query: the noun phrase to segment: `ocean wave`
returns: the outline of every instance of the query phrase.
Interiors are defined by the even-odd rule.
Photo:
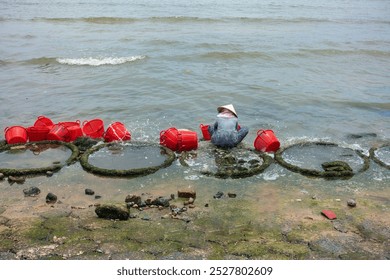
[[[85,66],[92,66],[113,65],[117,65],[135,61],[144,59],[146,56],[130,56],[128,57],[103,57],[71,58],[63,58],[45,57],[35,58],[23,61],[22,63],[29,65],[39,65],[60,64],[72,65]]]
[[[91,57],[87,58],[57,58],[56,61],[61,64],[73,65],[84,66],[92,66],[113,65],[117,65],[135,61],[144,59],[146,57],[144,56],[131,56],[129,57],[109,57],[95,58]]]

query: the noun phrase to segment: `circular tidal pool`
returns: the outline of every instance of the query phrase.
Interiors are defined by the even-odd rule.
[[[354,171],[358,171],[363,167],[364,161],[361,156],[358,155],[354,149],[342,147],[335,145],[322,145],[314,143],[309,143],[301,145],[296,145],[286,148],[283,152],[283,159],[288,163],[303,169],[310,169],[321,170],[323,169],[322,164],[326,162],[338,161],[342,161],[347,163]]]
[[[66,146],[54,144],[37,144],[30,145],[23,145],[10,147],[9,149],[0,152],[0,168],[17,169],[26,169],[39,168],[53,165],[54,164],[63,165],[65,163],[72,153],[72,151],[68,148]]]
[[[89,163],[94,166],[100,168],[117,170],[134,169],[145,168],[154,166],[158,166],[164,163],[166,156],[159,146],[151,145],[118,144],[104,147],[95,152],[89,156]]]

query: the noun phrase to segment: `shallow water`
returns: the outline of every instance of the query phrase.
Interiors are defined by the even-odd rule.
[[[324,140],[363,150],[367,155],[369,148],[390,140],[390,34],[388,14],[390,2],[385,0],[365,1],[274,1],[195,0],[190,2],[181,0],[162,1],[116,0],[103,3],[95,0],[88,1],[2,0],[0,15],[0,34],[2,41],[0,48],[0,128],[15,125],[30,126],[40,114],[50,117],[54,122],[103,118],[106,127],[113,121],[122,121],[132,134],[132,140],[158,144],[161,130],[172,127],[192,129],[200,135],[199,123],[213,123],[218,105],[233,103],[238,113],[241,123],[251,130],[242,145],[252,148],[258,129],[272,129],[284,147],[299,141],[311,141]],[[116,188],[152,188],[156,185],[194,186],[211,191],[229,187],[257,191],[246,186],[272,182],[281,186],[313,184],[331,188],[337,185],[354,185],[358,188],[381,188],[389,183],[389,171],[373,164],[371,169],[348,181],[329,182],[324,180],[310,180],[299,174],[292,173],[277,165],[272,165],[263,173],[249,178],[237,180],[224,180],[201,176],[197,170],[182,167],[177,161],[170,167],[148,176],[131,180],[96,177],[72,166],[55,175],[62,179],[43,179],[51,187],[75,184],[99,184],[100,180]],[[349,137],[352,135],[367,135],[361,138]]]
[[[99,168],[124,170],[129,169],[145,168],[150,167],[158,166],[164,163],[166,159],[166,155],[161,152],[161,148],[157,146],[151,146],[143,145],[145,146],[127,145],[125,146],[119,145],[117,146],[107,147],[103,148],[89,156],[89,162],[90,164]]]
[[[20,146],[22,147],[15,149],[11,149],[0,153],[0,167],[3,168],[27,169],[34,168],[42,168],[46,167],[51,166],[55,163],[60,164],[64,164],[66,160],[71,156],[71,152],[68,148],[60,146],[48,146],[50,145],[40,146],[38,145],[34,147],[31,146],[27,147]]]
[[[357,171],[363,168],[364,160],[353,150],[349,148],[345,148],[337,146],[324,146],[318,145],[312,144],[314,145],[300,146],[295,146],[288,149],[283,153],[283,157],[285,161],[301,168],[311,169],[322,170],[322,164],[326,162],[338,161],[342,161],[348,164],[352,169],[352,170]]]

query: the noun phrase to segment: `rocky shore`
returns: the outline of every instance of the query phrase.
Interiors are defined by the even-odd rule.
[[[80,190],[77,200],[66,199],[66,196],[34,187],[24,187],[19,196],[25,196],[24,204],[11,199],[0,205],[0,259],[89,259],[287,259],[291,260],[312,259],[357,259],[370,260],[390,259],[390,217],[389,210],[390,202],[385,190],[381,193],[362,193],[352,198],[306,192],[289,191],[263,186],[257,195],[251,198],[243,195],[239,192],[224,190],[205,195],[193,189],[178,187],[176,192],[168,192],[164,195],[145,192],[123,194],[122,199],[110,201],[90,187]],[[330,218],[323,214],[322,210],[330,210],[337,218]]]

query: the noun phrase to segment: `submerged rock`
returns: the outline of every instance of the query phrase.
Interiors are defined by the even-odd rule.
[[[122,207],[113,205],[101,205],[97,207],[96,206],[95,212],[99,218],[108,219],[121,220],[125,220],[129,219],[129,211],[126,209]]]
[[[368,137],[373,137],[373,138],[377,137],[377,134],[375,133],[362,133],[358,134],[350,134],[349,133],[348,138],[355,139],[363,138]]]
[[[325,171],[336,171],[340,172],[344,171],[348,171],[352,172],[353,171],[349,164],[343,161],[333,161],[331,162],[326,162],[322,163],[322,166]]]

